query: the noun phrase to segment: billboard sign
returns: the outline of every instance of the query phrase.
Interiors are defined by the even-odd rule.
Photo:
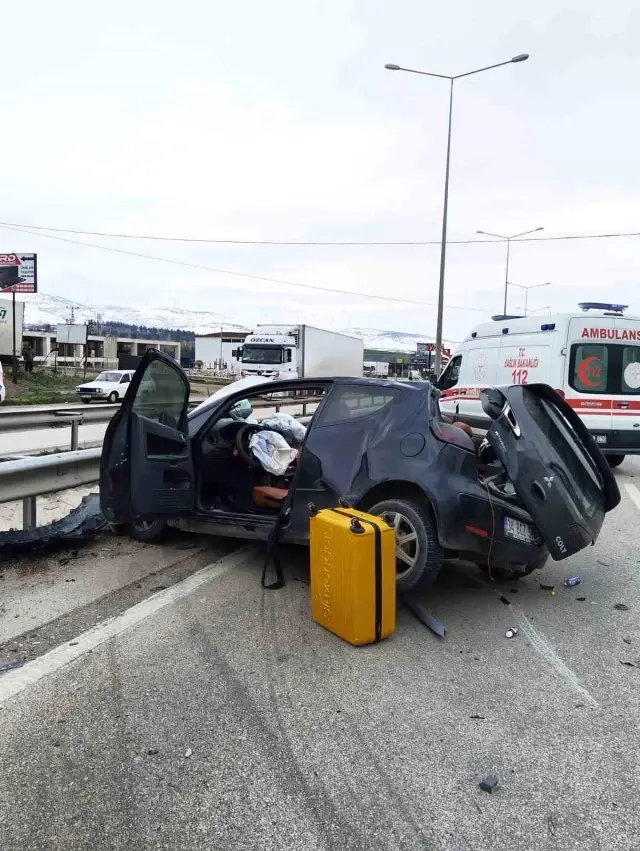
[[[87,345],[88,326],[85,324],[58,324],[56,327],[56,343],[66,343],[78,345]]]
[[[24,293],[37,293],[37,254],[0,253],[0,291]]]

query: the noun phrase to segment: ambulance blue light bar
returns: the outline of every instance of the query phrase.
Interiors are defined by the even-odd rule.
[[[628,305],[593,302],[584,302],[578,304],[579,308],[584,311],[587,311],[591,309],[607,311],[620,315],[622,315],[628,307]]]

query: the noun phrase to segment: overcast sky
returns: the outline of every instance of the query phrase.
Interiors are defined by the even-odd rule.
[[[415,0],[246,0],[234,4],[201,0],[114,0],[99,4],[78,0],[25,0],[3,4],[3,36],[0,60],[3,100],[1,221],[86,230],[211,238],[302,240],[440,240],[448,98],[447,81],[384,70],[387,62],[444,74],[459,74],[528,51],[531,59],[458,81],[455,88],[449,230],[451,240],[474,239],[478,229],[510,234],[544,225],[546,236],[640,230],[638,81],[640,77],[640,14],[631,0],[539,0],[534,4],[463,0],[445,5]],[[4,230],[1,251],[38,251],[41,291],[92,303],[219,310],[239,322],[303,320],[334,327],[356,326],[434,334],[440,246],[338,247],[209,246],[68,236],[75,239],[174,260],[307,284],[427,302],[419,305],[323,293],[147,260]],[[517,284],[552,283],[529,294],[529,306],[571,310],[580,299],[625,301],[639,312],[639,238],[513,244],[510,278]],[[505,245],[450,245],[446,281],[445,337],[458,341],[473,324],[502,309]],[[522,291],[511,290],[509,309],[522,305]]]

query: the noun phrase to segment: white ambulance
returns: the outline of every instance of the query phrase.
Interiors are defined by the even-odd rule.
[[[579,414],[612,466],[618,466],[627,454],[640,454],[640,318],[623,315],[627,305],[587,302],[579,304],[580,312],[538,317],[494,316],[492,322],[478,326],[470,332],[441,374],[436,385],[444,392],[439,404],[443,412],[478,428],[486,428],[489,421],[480,407],[479,392],[489,386],[544,383],[556,389]]]

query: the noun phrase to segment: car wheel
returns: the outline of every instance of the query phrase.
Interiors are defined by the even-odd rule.
[[[110,403],[114,403],[118,401],[119,401],[119,396],[117,392],[113,391],[108,395],[107,400]]]
[[[615,454],[611,455],[607,455],[605,456],[607,460],[610,467],[613,468],[617,467],[624,461],[625,455],[623,454]]]
[[[87,404],[91,403],[90,402],[90,400],[88,399],[81,399],[82,403]]]
[[[162,541],[166,535],[168,527],[164,520],[159,519],[157,520],[140,520],[132,522],[127,525],[129,535],[136,540],[148,543],[156,543]]]
[[[444,555],[438,540],[434,523],[426,505],[412,500],[386,499],[368,508],[369,513],[382,517],[396,532],[396,565],[397,589],[400,593],[425,588],[432,584],[441,569]]]

